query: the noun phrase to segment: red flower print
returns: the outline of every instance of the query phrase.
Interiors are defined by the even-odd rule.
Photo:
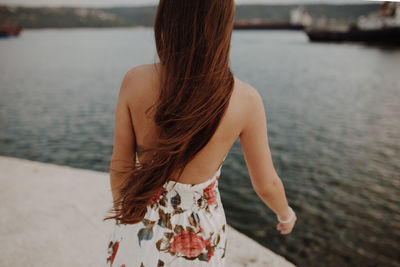
[[[170,251],[175,253],[179,252],[180,253],[187,257],[193,258],[199,256],[202,252],[202,250],[206,247],[206,243],[204,239],[200,236],[195,234],[195,233],[182,229],[180,235],[174,236],[174,240],[171,244]]]
[[[160,197],[163,192],[163,189],[165,188],[160,188],[153,197],[150,202],[150,204],[153,204],[160,199]]]
[[[208,256],[207,254],[208,258],[207,262],[209,262],[211,258],[214,254],[214,251],[213,250],[209,250],[208,252]]]
[[[211,242],[211,238],[210,238],[206,240],[205,241],[205,245],[208,250],[208,246],[209,247]]]
[[[119,246],[119,242],[118,241],[114,243],[113,247],[113,251],[111,257],[111,267],[112,265],[114,260]]]
[[[219,176],[217,176],[216,179],[217,181],[219,178]]]
[[[124,264],[122,264],[121,267],[126,267],[126,265]]]
[[[203,189],[203,193],[207,195],[207,201],[208,205],[211,205],[216,204],[216,198],[214,189],[215,183],[215,181],[213,181],[210,185]]]
[[[214,254],[214,251],[210,249],[211,239],[211,238],[207,239],[205,242],[207,251],[208,251],[207,255],[208,259],[207,261],[209,262],[211,258]]]

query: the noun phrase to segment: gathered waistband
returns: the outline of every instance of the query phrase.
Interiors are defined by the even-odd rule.
[[[221,166],[216,173],[209,179],[204,182],[196,184],[188,184],[182,183],[175,181],[169,181],[165,183],[163,187],[167,190],[169,191],[173,189],[180,190],[188,190],[193,191],[203,189],[205,188],[214,181],[218,179],[221,173]]]
[[[221,201],[218,186],[218,180],[221,172],[220,168],[213,177],[203,183],[195,184],[186,184],[173,181],[168,181],[153,198],[151,205],[149,205],[149,209],[161,209],[167,212],[172,212],[173,214],[180,213],[187,211],[197,211],[204,210],[210,211],[210,208],[218,206]]]

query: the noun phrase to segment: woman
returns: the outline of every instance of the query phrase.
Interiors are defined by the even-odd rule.
[[[120,90],[115,116],[114,145],[110,168],[110,180],[114,203],[112,213],[107,219],[115,219],[116,223],[108,249],[107,266],[224,266],[227,241],[226,234],[226,220],[218,189],[218,181],[223,161],[235,141],[239,136],[255,192],[276,213],[281,222],[276,227],[283,234],[290,233],[297,217],[288,205],[282,183],[274,169],[268,144],[265,113],[262,99],[255,89],[233,76],[229,66],[229,51],[234,18],[234,0],[160,0],[157,11],[154,30],[159,63],[143,65],[132,68],[124,77]]]

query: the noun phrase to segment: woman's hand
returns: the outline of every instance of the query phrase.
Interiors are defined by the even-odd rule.
[[[277,225],[277,230],[281,232],[280,233],[284,235],[289,234],[292,230],[294,226],[297,219],[297,217],[295,213],[291,221],[286,223],[281,223],[280,221]]]

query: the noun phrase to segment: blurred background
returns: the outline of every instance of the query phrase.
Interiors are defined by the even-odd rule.
[[[223,165],[220,188],[228,224],[299,266],[400,266],[400,4],[395,2],[348,2],[332,0],[310,2],[299,0],[273,2],[272,1],[237,1],[235,27],[232,38],[231,65],[234,75],[256,88],[262,94],[267,114],[269,139],[275,166],[284,184],[289,203],[297,213],[298,222],[291,235],[283,236],[276,230],[276,216],[257,196],[253,190],[238,139]],[[152,28],[157,1],[111,0],[54,1],[46,0],[0,0],[0,155],[16,157],[107,172],[112,151],[114,111],[121,81],[125,73],[134,66],[152,62],[157,58]]]

